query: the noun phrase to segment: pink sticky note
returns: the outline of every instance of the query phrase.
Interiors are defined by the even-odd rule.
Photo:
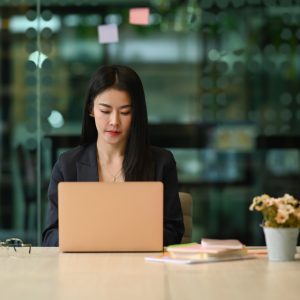
[[[98,34],[99,42],[102,43],[113,43],[118,42],[119,38],[118,37],[118,28],[116,24],[110,24],[106,25],[102,25],[98,26]]]
[[[130,24],[141,25],[148,25],[149,23],[149,8],[133,8],[129,10],[129,22]]]

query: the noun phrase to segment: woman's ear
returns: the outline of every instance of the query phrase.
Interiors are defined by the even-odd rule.
[[[94,117],[93,107],[91,104],[89,107],[89,115],[90,117]]]

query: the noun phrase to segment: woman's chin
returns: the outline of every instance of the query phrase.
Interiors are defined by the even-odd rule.
[[[117,145],[122,143],[123,141],[124,140],[119,137],[107,137],[103,140],[108,144],[113,145]]]

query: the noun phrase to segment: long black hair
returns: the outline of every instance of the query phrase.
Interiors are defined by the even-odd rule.
[[[147,110],[143,85],[140,78],[136,72],[127,66],[117,65],[109,65],[100,67],[92,77],[90,83],[87,93],[84,111],[80,145],[86,145],[97,142],[98,133],[95,124],[94,118],[90,116],[95,98],[101,93],[108,89],[115,89],[127,92],[131,100],[131,106],[132,120],[129,134],[125,150],[125,154],[123,164],[123,170],[126,181],[136,181],[151,180],[153,172],[149,140]]]

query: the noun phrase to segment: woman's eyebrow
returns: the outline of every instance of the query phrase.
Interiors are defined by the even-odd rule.
[[[133,106],[130,104],[125,104],[127,105],[123,105],[118,108],[122,109],[126,108],[130,108]],[[107,108],[111,108],[113,107],[109,105],[104,103],[98,103],[98,104]]]
[[[98,103],[99,105],[109,108],[111,108],[111,106],[107,104],[103,103]]]
[[[120,106],[120,109],[129,108],[133,107],[132,106],[131,104],[128,104]]]

